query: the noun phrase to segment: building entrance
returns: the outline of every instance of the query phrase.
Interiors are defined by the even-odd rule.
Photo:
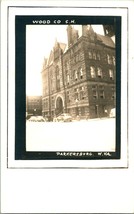
[[[63,102],[61,97],[58,97],[56,101],[56,108],[55,113],[57,116],[61,114],[62,112],[63,114]]]

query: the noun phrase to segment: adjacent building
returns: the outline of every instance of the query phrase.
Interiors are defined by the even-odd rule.
[[[26,109],[27,115],[42,115],[42,96],[27,96],[26,99]]]
[[[81,25],[81,35],[79,35],[79,31],[74,28],[73,26],[67,26],[68,45],[56,41],[48,59],[44,59],[44,62],[42,72],[43,94],[42,95],[42,112],[43,116],[48,116],[52,119],[54,115],[59,115],[63,112],[68,112],[74,117],[78,116],[82,118],[92,118],[103,117],[110,113],[108,112],[116,106],[116,68],[115,49],[115,45],[113,41],[109,36],[105,36],[97,34],[93,29],[91,25]]]

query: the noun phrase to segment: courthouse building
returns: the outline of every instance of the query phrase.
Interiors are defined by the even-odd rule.
[[[94,31],[91,25],[81,25],[81,35],[78,33],[80,32],[70,25],[67,28],[68,45],[56,41],[48,59],[44,59],[44,62],[42,72],[43,94],[42,95],[42,110],[43,116],[50,116],[52,119],[54,115],[59,115],[63,112],[68,112],[74,117],[78,116],[78,115],[82,118],[93,118],[102,117],[106,116],[112,108],[114,108],[116,104],[116,85],[115,87],[116,80],[115,49],[115,45],[112,39],[108,36],[100,35],[95,32]]]

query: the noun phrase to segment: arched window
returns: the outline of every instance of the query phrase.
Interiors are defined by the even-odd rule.
[[[94,66],[90,66],[90,72],[91,78],[95,78],[96,77],[95,68]]]
[[[88,52],[89,58],[90,59],[92,59],[92,52],[90,51]]]

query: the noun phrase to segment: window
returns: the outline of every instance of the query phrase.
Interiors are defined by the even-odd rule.
[[[70,101],[70,93],[71,92],[67,91],[67,103],[71,102]]]
[[[104,90],[100,90],[100,98],[104,99]]]
[[[89,58],[90,59],[92,59],[92,52],[90,51],[88,52]]]
[[[84,98],[84,87],[80,87],[80,100],[83,100]]]
[[[80,68],[79,73],[80,75],[80,79],[84,78],[83,77],[83,72],[82,68]]]
[[[51,97],[51,104],[54,109],[54,97]]]
[[[92,89],[93,98],[96,99],[98,98],[97,90],[97,86],[95,84],[94,86],[93,84]]]
[[[93,52],[93,59],[97,60],[96,59],[96,54],[97,53]]]
[[[76,71],[78,70],[74,71],[74,78],[76,82],[78,78],[78,72]]]
[[[48,99],[45,99],[44,102],[44,107],[47,108],[48,108]]]
[[[96,85],[92,85],[92,90],[96,89],[98,87]]]
[[[97,53],[97,60],[100,60],[100,55],[101,54]]]
[[[94,66],[90,66],[90,70],[91,78],[95,78],[96,77],[95,70]]]
[[[107,56],[107,60],[108,64],[112,64],[112,59],[110,55],[108,53]]]
[[[54,89],[54,86],[53,79],[51,79],[51,91],[55,90]]]
[[[74,100],[78,100],[79,96],[78,95],[78,90],[79,92],[78,88],[75,88],[74,91]]]
[[[97,74],[99,78],[102,78],[102,70],[99,66],[97,69]]]
[[[111,80],[115,79],[114,78],[114,74],[112,69],[109,69],[109,75]]]
[[[102,99],[106,98],[104,96],[104,86],[99,86],[99,90],[100,98]]]
[[[115,66],[115,57],[113,55],[113,63]]]
[[[57,65],[56,70],[56,87],[58,91],[60,88],[60,78],[59,71],[59,67]]]
[[[112,89],[112,94],[111,99],[115,99],[116,98],[115,87],[110,88]]]
[[[97,99],[98,95],[97,97],[97,91],[95,90],[93,90],[93,98],[96,99]]]

